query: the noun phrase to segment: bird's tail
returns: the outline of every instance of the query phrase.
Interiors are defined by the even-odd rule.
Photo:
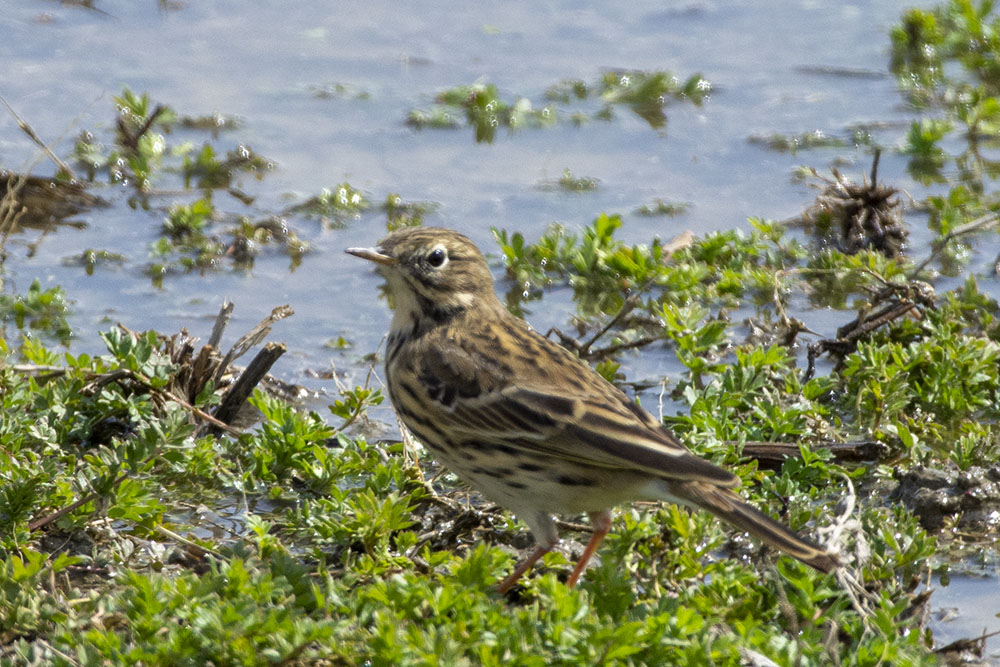
[[[703,482],[683,482],[671,481],[670,493],[687,504],[706,510],[727,521],[737,527],[750,533],[765,543],[797,559],[821,572],[828,573],[840,566],[837,557],[813,542],[800,536],[787,527],[751,506],[731,490]]]

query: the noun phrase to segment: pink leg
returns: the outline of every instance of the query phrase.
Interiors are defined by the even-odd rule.
[[[594,512],[588,513],[591,523],[593,531],[592,536],[578,562],[567,581],[567,585],[571,588],[573,588],[593,555],[604,538],[610,530],[612,517],[610,510],[605,510],[598,512]]]
[[[501,594],[505,594],[520,578],[526,572],[546,553],[551,550],[551,547],[538,546],[528,557],[518,564],[514,571],[500,583],[498,589]]]

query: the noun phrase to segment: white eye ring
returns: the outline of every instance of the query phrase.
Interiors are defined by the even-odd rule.
[[[427,261],[430,266],[434,268],[440,268],[447,262],[448,258],[447,252],[443,245],[438,245],[427,255]]]

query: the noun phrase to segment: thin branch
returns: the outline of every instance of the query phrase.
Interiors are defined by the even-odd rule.
[[[295,313],[289,305],[283,305],[273,309],[270,315],[241,337],[230,349],[217,369],[213,379],[214,384],[218,386],[222,377],[228,369],[230,364],[260,342],[269,334],[274,323]]]
[[[45,143],[12,107],[3,96],[0,96],[0,100],[4,105],[16,121],[18,126],[58,167],[63,172],[71,179],[75,179],[74,173],[67,164],[54,154],[51,150]]]
[[[37,530],[71,513],[86,504],[95,500],[102,494],[95,491],[84,496],[73,503],[57,510],[51,514],[31,522],[29,522],[28,527],[29,532]],[[112,484],[112,488],[117,488],[130,474],[126,472],[119,475]]]
[[[235,304],[227,299],[224,301],[215,321],[210,337],[206,344],[218,350],[225,329],[230,321],[235,305]]]
[[[976,638],[965,638],[954,641],[944,646],[934,649],[933,653],[937,654],[962,651],[984,644],[987,639],[1000,635],[1000,630],[988,633],[985,632]]]
[[[909,273],[908,277],[912,279],[917,275],[932,261],[937,257],[940,253],[951,241],[964,235],[990,228],[1000,222],[1000,214],[994,213],[990,213],[970,222],[955,228],[943,237],[932,243],[932,251],[930,255],[921,262]]]
[[[219,407],[215,410],[214,417],[215,423],[232,424],[248,398],[262,378],[267,374],[275,362],[283,355],[287,348],[283,343],[271,342],[258,352],[252,361],[229,388]]]
[[[193,552],[202,557],[209,555],[224,561],[224,557],[218,552],[182,536],[177,533],[166,528],[160,524],[155,524],[152,529],[162,536],[184,545],[189,551]]]
[[[577,350],[580,356],[586,358],[591,347],[603,336],[615,326],[638,305],[646,288],[647,288],[651,281],[647,281],[623,302],[622,306],[614,317],[584,344]]]

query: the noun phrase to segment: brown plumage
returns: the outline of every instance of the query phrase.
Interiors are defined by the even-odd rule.
[[[509,313],[495,294],[488,264],[470,239],[449,229],[407,228],[392,233],[375,248],[348,248],[348,253],[374,262],[385,279],[394,314],[387,346],[386,373],[389,396],[403,423],[446,467],[491,500],[513,511],[530,527],[538,546],[499,587],[504,591],[559,541],[552,514],[588,512],[595,532],[568,581],[573,586],[610,527],[612,506],[634,500],[665,500],[705,509],[820,571],[829,572],[837,566],[836,557],[745,503],[733,490],[740,482],[733,474],[692,454],[666,427],[567,350],[533,331],[525,322]]]

